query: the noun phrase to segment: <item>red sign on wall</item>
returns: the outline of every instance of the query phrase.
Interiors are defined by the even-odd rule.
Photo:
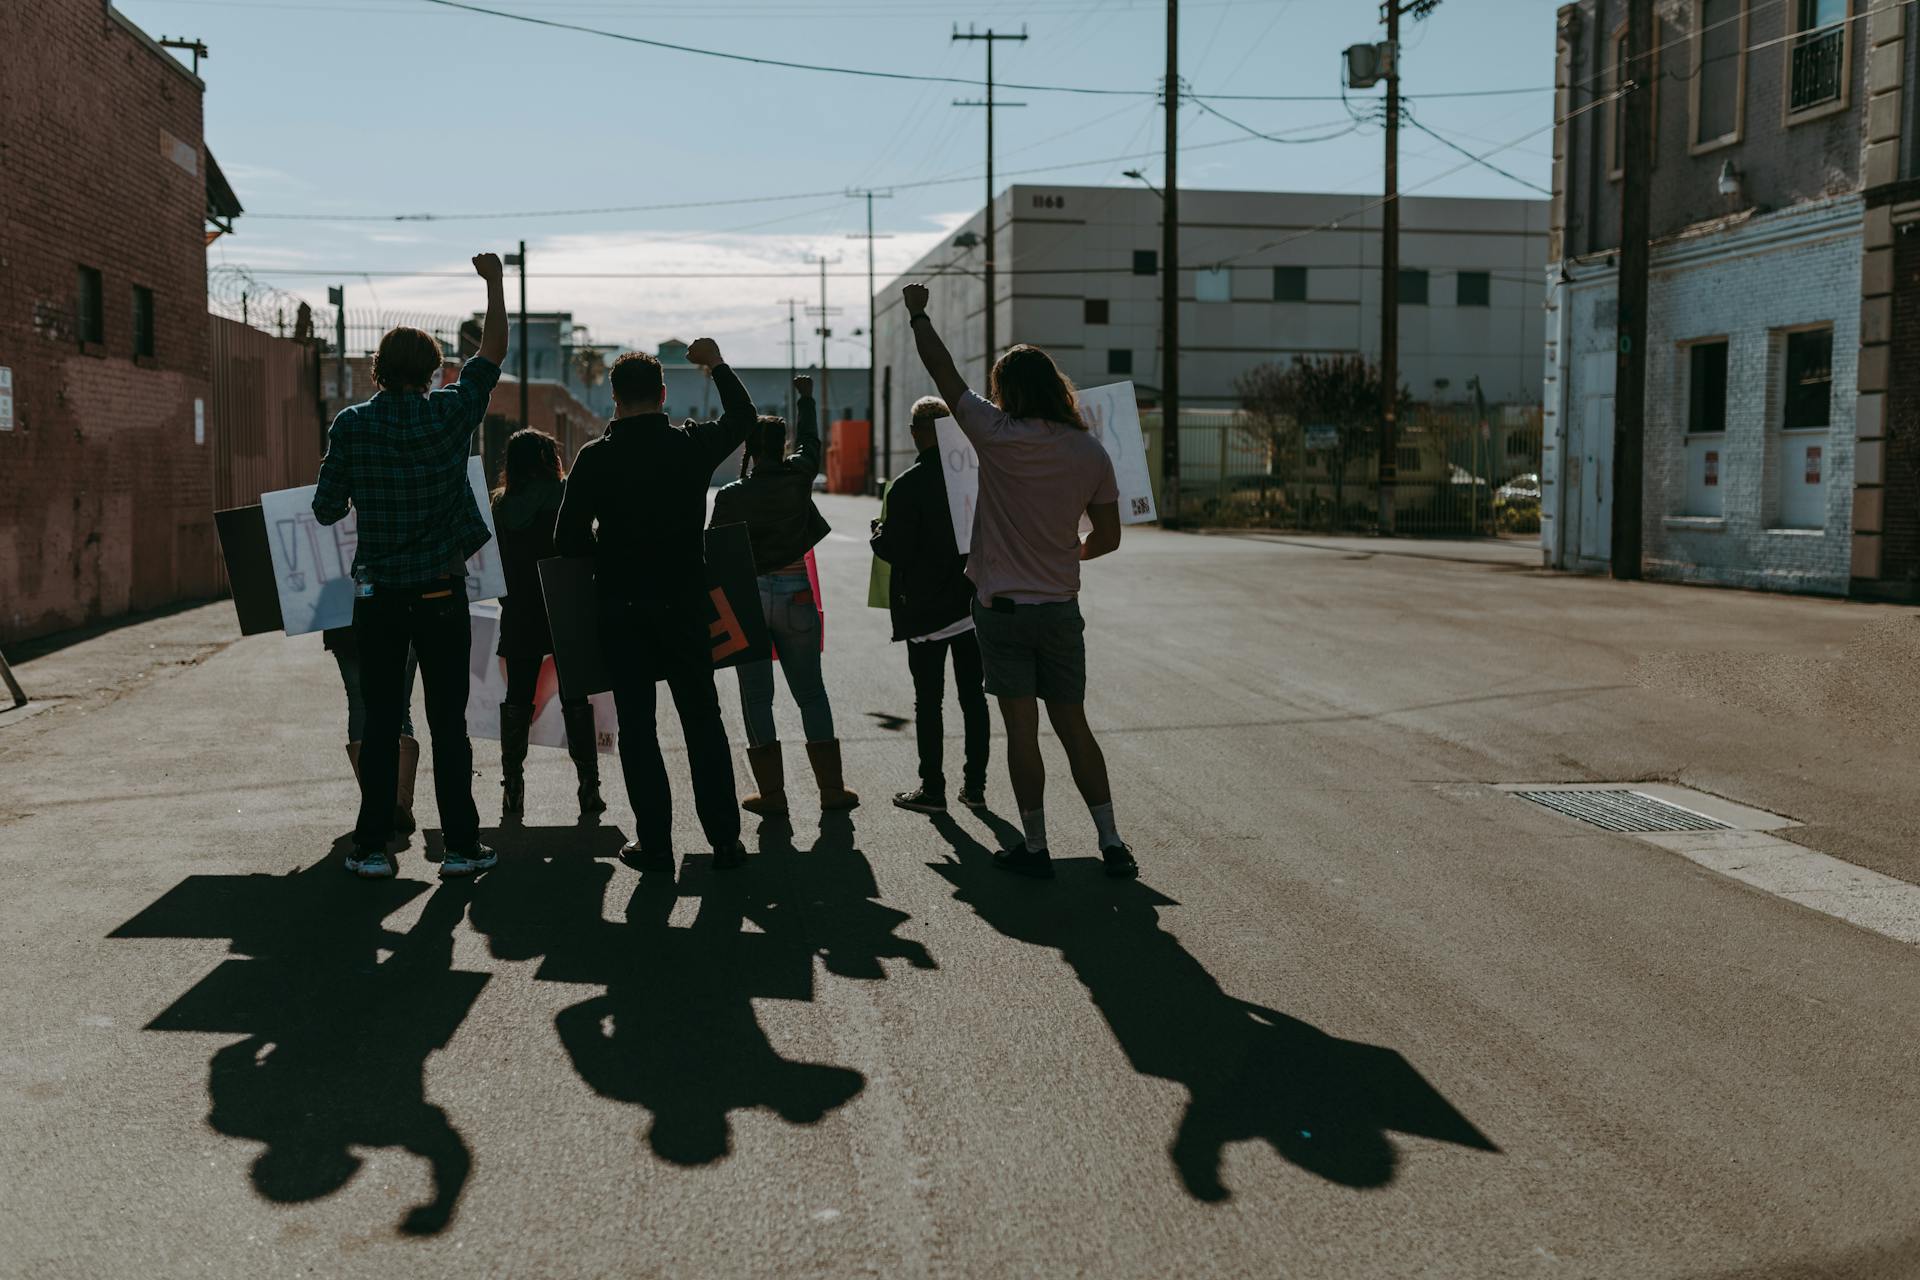
[[[1706,451],[1704,455],[1704,486],[1709,487],[1718,487],[1719,455],[1717,451]]]
[[[1805,463],[1805,482],[1809,485],[1816,485],[1821,483],[1822,446],[1810,446],[1806,448]]]

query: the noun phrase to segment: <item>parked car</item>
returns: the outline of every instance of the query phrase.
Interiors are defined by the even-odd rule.
[[[1504,503],[1525,502],[1529,501],[1537,503],[1541,497],[1541,481],[1538,473],[1525,473],[1514,476],[1496,491],[1496,497]]]

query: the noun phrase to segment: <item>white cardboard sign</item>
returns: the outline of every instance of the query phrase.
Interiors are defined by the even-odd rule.
[[[311,511],[316,485],[261,494],[261,505],[286,634],[291,636],[352,624],[354,587],[351,571],[357,540],[357,515],[352,511],[332,526],[322,526]],[[489,500],[480,457],[470,457],[467,478],[490,538],[466,563],[468,600],[490,600],[505,594],[505,582],[496,547]]]
[[[1119,500],[1121,524],[1152,523],[1157,517],[1133,384],[1128,381],[1078,391],[1075,401],[1090,432],[1104,445],[1113,461]],[[951,417],[939,419],[936,426],[950,512],[960,553],[969,553],[980,480],[978,452]],[[1083,532],[1089,527],[1083,516],[1081,527]]]
[[[489,601],[470,604],[471,643],[469,697],[465,714],[470,736],[497,741],[500,737],[500,705],[506,693],[505,660],[496,655],[502,606]],[[563,749],[567,746],[558,680],[552,654],[545,657],[535,686],[534,715],[529,734],[529,744]],[[613,693],[605,692],[588,697],[593,711],[597,752],[604,754],[616,752],[618,725]]]

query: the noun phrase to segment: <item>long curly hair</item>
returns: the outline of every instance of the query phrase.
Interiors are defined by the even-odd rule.
[[[742,451],[739,478],[744,480],[749,477],[756,463],[776,464],[782,460],[787,440],[787,423],[783,417],[776,415],[761,415],[748,429]]]
[[[508,440],[499,477],[499,485],[493,495],[497,497],[543,481],[558,481],[566,478],[558,442],[552,435],[530,426],[515,432]]]
[[[989,398],[1011,417],[1045,420],[1087,430],[1075,404],[1075,386],[1043,349],[1026,343],[1010,347],[994,364],[989,377]]]

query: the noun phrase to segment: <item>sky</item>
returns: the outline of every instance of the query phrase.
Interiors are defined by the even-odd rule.
[[[411,0],[116,0],[148,33],[205,40],[206,141],[248,211],[209,250],[210,268],[244,268],[261,286],[324,304],[328,284],[345,283],[351,307],[464,315],[484,302],[468,258],[528,243],[528,308],[569,311],[601,341],[649,349],[669,338],[715,337],[738,365],[786,363],[789,297],[819,302],[818,257],[829,258],[828,305],[842,307],[830,360],[865,363],[866,203],[838,193],[867,188],[894,193],[873,203],[878,279],[884,284],[984,202],[984,111],[951,103],[981,96],[978,86],[856,77],[722,60]],[[985,44],[951,40],[954,27],[1027,33],[1028,39],[994,46],[999,83],[1133,90],[1132,96],[1001,88],[997,128],[997,181],[1124,185],[1129,167],[1161,180],[1164,119],[1155,97],[1164,68],[1165,7],[1161,0],[980,0],[972,8],[915,0],[472,0],[488,8],[726,53],[899,73],[984,79]],[[1181,108],[1181,187],[1354,193],[1356,208],[1382,189],[1378,88],[1340,97],[1343,48],[1384,37],[1375,0],[1183,0],[1179,72],[1191,94],[1325,95],[1321,101],[1225,101]],[[1551,92],[1422,98],[1421,94],[1543,89],[1553,81],[1555,0],[1444,0],[1427,20],[1403,20],[1403,85],[1419,123],[1478,156],[1519,140],[1479,166],[1428,133],[1401,131],[1401,186],[1424,195],[1537,197],[1550,182]],[[716,201],[704,208],[571,215],[561,211]],[[559,272],[664,273],[681,278],[575,279]],[[813,318],[800,315],[801,350],[817,349]]]

